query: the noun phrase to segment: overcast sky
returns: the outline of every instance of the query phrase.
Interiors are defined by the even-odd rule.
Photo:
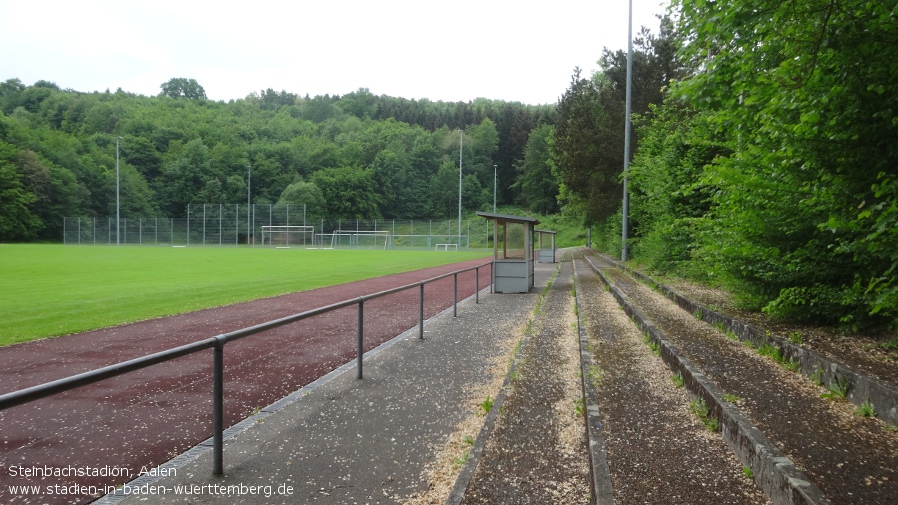
[[[628,0],[559,0],[545,1],[463,0],[445,1],[417,0],[217,1],[172,0],[62,1],[0,0],[0,81],[18,77],[27,86],[39,80],[55,82],[60,88],[88,92],[118,89],[145,95],[158,95],[161,84],[173,77],[196,78],[212,100],[238,99],[267,88],[305,95],[344,94],[365,86],[375,95],[449,101],[468,101],[480,97],[533,104],[555,103],[567,88],[575,65],[587,75],[596,69],[603,48],[627,49]],[[635,34],[642,25],[658,33],[656,14],[662,14],[668,2],[661,0],[633,0]]]

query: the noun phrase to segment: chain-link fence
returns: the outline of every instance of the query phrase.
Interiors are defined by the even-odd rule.
[[[68,244],[105,244],[183,246],[282,247],[450,250],[490,247],[491,231],[489,222],[481,218],[463,219],[460,229],[457,219],[433,220],[428,219],[400,220],[325,219],[308,217],[305,206],[277,205],[195,204],[188,206],[187,218],[121,218],[116,228],[116,218],[65,218],[63,225],[63,243]]]

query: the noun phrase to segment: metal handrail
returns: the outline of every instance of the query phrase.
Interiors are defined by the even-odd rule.
[[[424,339],[424,285],[453,275],[453,317],[457,316],[458,291],[457,286],[458,274],[475,270],[475,303],[479,303],[479,269],[493,264],[491,262],[458,270],[413,283],[346,300],[212,337],[188,344],[57,380],[0,395],[0,411],[84,386],[195,353],[209,348],[213,350],[213,474],[223,475],[223,346],[229,342],[338,309],[354,305],[358,306],[357,354],[357,379],[363,379],[363,332],[364,302],[419,286],[419,339]]]

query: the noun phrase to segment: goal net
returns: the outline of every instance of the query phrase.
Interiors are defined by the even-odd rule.
[[[331,235],[331,248],[343,247],[369,249],[389,249],[392,241],[392,235],[390,231],[386,230],[335,230]]]
[[[313,246],[315,235],[313,226],[300,226],[284,225],[282,226],[261,226],[261,241],[262,245],[270,245],[286,247],[295,246]]]

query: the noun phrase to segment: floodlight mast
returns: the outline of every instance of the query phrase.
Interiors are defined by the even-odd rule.
[[[248,172],[247,185],[247,245],[250,245],[250,231],[251,223],[250,225],[251,207],[250,193],[251,189],[251,165],[248,164],[247,167]]]
[[[459,128],[460,138],[459,161],[459,187],[458,210],[458,243],[460,246],[461,240],[461,233],[462,211],[462,171],[463,149],[463,130]]]
[[[497,166],[498,165],[494,164],[494,194],[493,211],[494,215],[496,212],[496,199],[497,177]]]
[[[120,160],[119,151],[119,141],[123,138],[119,135],[116,139],[116,242],[117,246],[120,245],[120,237],[119,233],[120,225],[120,183],[119,158]]]
[[[629,206],[627,177],[630,163],[630,138],[631,122],[630,118],[632,105],[631,97],[632,91],[632,0],[629,0],[629,7],[628,49],[627,58],[625,121],[625,151],[624,156],[622,220],[622,242],[621,261],[628,261],[628,218]]]

